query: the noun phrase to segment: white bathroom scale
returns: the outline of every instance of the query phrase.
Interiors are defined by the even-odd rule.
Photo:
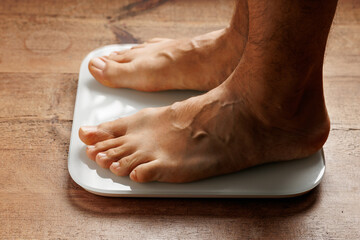
[[[110,170],[101,168],[93,161],[87,158],[85,151],[86,147],[78,137],[79,127],[85,125],[95,125],[121,117],[133,114],[143,108],[163,106],[200,94],[194,91],[170,91],[154,93],[148,93],[125,89],[114,89],[106,87],[97,82],[88,71],[88,63],[91,58],[106,55],[112,52],[130,48],[134,45],[110,45],[95,50],[88,54],[81,64],[74,114],[68,161],[68,169],[73,180],[84,189],[92,193],[99,195],[117,197],[172,197],[195,198],[278,198],[296,196],[308,192],[319,184],[325,172],[325,164],[323,151],[321,150],[307,158],[263,165],[244,170],[239,172],[185,184],[161,183],[157,182],[145,183],[138,183],[131,181],[129,177],[120,177],[113,174]]]

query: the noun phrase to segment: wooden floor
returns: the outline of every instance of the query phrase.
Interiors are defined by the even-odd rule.
[[[0,0],[0,9],[0,239],[234,239],[360,239],[360,0],[340,0],[339,5],[329,40],[324,69],[324,84],[328,109],[332,122],[331,132],[325,147],[327,169],[325,177],[319,187],[304,196],[288,199],[128,199],[99,197],[86,192],[73,182],[68,173],[67,160],[79,67],[84,56],[93,49],[108,44],[117,43],[140,42],[155,36],[174,38],[192,36],[225,27],[231,16],[233,4],[232,0],[141,0],[111,0],[103,1],[89,0],[63,1],[41,0]]]

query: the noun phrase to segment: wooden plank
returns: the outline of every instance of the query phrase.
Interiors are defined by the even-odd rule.
[[[140,42],[155,36],[168,37],[192,36],[224,27],[225,23],[216,25],[200,23],[187,25],[183,24],[160,23],[152,22],[145,24],[146,20],[136,20],[128,21],[126,25],[113,24],[107,25],[107,21],[88,21],[76,19],[65,19],[61,20],[50,18],[37,18],[38,24],[28,17],[8,17],[0,16],[0,28],[2,32],[0,43],[3,47],[0,53],[0,72],[32,72],[77,73],[81,62],[87,53],[96,48],[105,45],[115,43]],[[342,26],[334,29],[331,33],[325,60],[324,71],[325,76],[360,76],[359,59],[357,55],[359,51],[359,26]]]
[[[103,45],[114,43],[116,39],[115,35],[108,29],[104,27],[105,21],[87,21],[79,19],[71,19],[73,20],[42,17],[11,16],[0,16],[0,26],[1,32],[0,44],[2,48],[0,55],[0,72],[56,72],[75,73],[79,71],[81,61],[89,51]]]
[[[179,0],[166,3],[151,11],[121,20],[115,23],[118,26],[123,26],[141,41],[144,41],[155,36],[171,38],[179,38],[190,37],[223,28],[229,24],[233,11],[233,1],[208,1],[204,0],[198,1],[185,1]]]
[[[28,118],[41,120],[46,119],[72,120],[77,87],[78,74],[41,74],[31,73],[27,74],[19,73],[0,73],[0,121],[10,121],[16,119]]]
[[[360,131],[333,130],[325,147],[327,162],[327,172],[320,187],[306,195],[298,198],[270,200],[252,199],[124,199],[99,197],[86,192],[75,185],[67,174],[66,159],[70,124],[44,122],[32,123],[27,120],[8,124],[1,121],[0,128],[7,136],[13,135],[6,143],[7,151],[0,151],[0,159],[9,159],[0,170],[0,191],[1,237],[5,239],[22,238],[72,238],[83,239],[101,236],[104,239],[123,237],[134,239],[148,238],[153,239],[170,239],[186,237],[188,239],[232,239],[236,238],[297,239],[355,239],[360,237],[360,233],[358,228],[360,207],[357,203],[360,195],[359,183],[360,177],[358,173],[360,152]],[[19,145],[22,151],[16,150]],[[55,128],[57,131],[48,131]]]
[[[193,8],[198,5],[187,2],[178,5],[164,4],[156,8],[158,15],[148,11],[139,11],[140,20],[133,16],[127,16],[128,20],[122,20],[121,16],[115,16],[111,19],[101,18],[97,19],[81,18],[73,18],[53,16],[9,14],[0,15],[0,30],[1,34],[0,43],[3,47],[0,56],[0,72],[33,72],[74,73],[78,72],[81,61],[87,53],[98,47],[109,44],[141,42],[149,38],[160,36],[165,37],[178,37],[179,29],[186,29],[179,32],[182,37],[197,35],[226,26],[231,15],[232,6],[217,3],[207,4],[208,9],[212,9],[207,15],[203,14],[202,8]],[[184,13],[190,11],[185,17],[192,16],[189,22],[184,22]],[[224,17],[224,12],[230,12]],[[199,24],[193,24],[196,19]],[[34,5],[31,9],[37,9]],[[216,11],[223,8],[221,12]],[[217,5],[224,6],[219,8]],[[44,14],[45,10],[40,12]]]
[[[360,56],[360,24],[355,25],[351,24],[347,25],[334,25],[330,32],[327,45],[326,55],[335,56],[347,55],[354,56]]]
[[[71,1],[31,0],[0,0],[0,220],[0,239],[7,239],[164,239],[352,239],[360,239],[359,170],[360,146],[359,104],[360,72],[359,21],[360,4],[358,0],[341,0],[330,37],[324,67],[324,85],[327,104],[333,127],[324,148],[327,168],[325,176],[320,186],[305,196],[289,199],[120,199],[95,196],[83,190],[71,180],[67,168],[67,158],[79,65],[83,57],[94,48],[115,42],[140,41],[156,36],[171,37],[188,37],[225,26],[231,16],[233,1],[184,0],[168,1],[154,0],[108,1],[82,0]]]
[[[345,25],[337,25],[335,24],[332,28],[329,35],[325,56],[324,67],[324,75],[328,77],[343,76],[360,76],[360,57],[359,59],[360,51],[360,24],[355,25],[351,24]]]
[[[359,24],[360,22],[360,2],[357,0],[340,0],[339,2],[338,0],[338,5],[336,13],[334,20],[335,24],[353,24],[351,23]]]
[[[360,129],[360,123],[359,119],[360,113],[360,77],[340,78],[325,78],[324,83],[324,90],[326,103],[331,122],[331,126],[336,129],[340,128],[351,129]]]
[[[178,4],[165,3],[150,11],[145,11],[138,15],[128,17],[114,22],[105,18],[96,19],[79,19],[43,16],[23,15],[6,15],[0,16],[0,27],[2,34],[0,44],[4,47],[0,55],[0,72],[78,72],[80,62],[85,55],[93,49],[107,44],[116,43],[141,42],[156,36],[176,38],[193,36],[221,28],[227,25],[232,12],[232,6],[229,2],[225,4],[213,3],[200,7],[203,1],[192,3],[185,1]],[[355,67],[359,64],[350,64],[359,61],[354,56],[360,51],[358,45],[360,37],[359,25],[349,25],[335,25],[330,35],[324,69],[324,75],[329,76],[336,76],[339,72],[346,76],[360,76],[360,68]],[[341,70],[346,66],[352,66],[345,72]],[[219,11],[207,11],[203,9],[215,9]],[[112,18],[118,19],[118,15]]]
[[[68,178],[67,161],[67,156],[72,122],[69,120],[61,120],[54,118],[52,119],[42,120],[36,119],[0,119],[0,144],[0,156],[2,168],[1,169],[0,179],[1,193],[21,192],[32,193],[50,193],[55,192],[64,187],[64,180]]]
[[[123,0],[105,0],[101,1],[91,0],[65,0],[61,1],[45,0],[2,0],[0,3],[0,15],[30,15],[55,17],[78,18],[105,18],[115,20],[122,18],[141,14],[150,10],[155,9],[162,5],[172,6],[172,8],[181,8],[182,11],[171,11],[159,14],[162,16],[174,13],[179,15],[186,14],[186,17],[197,18],[202,17],[207,15],[216,16],[223,18],[229,16],[228,12],[232,10],[233,0],[215,0],[217,1],[199,0],[195,1],[189,0]],[[335,23],[339,24],[360,23],[360,4],[358,0],[340,0],[338,6],[335,18]],[[174,19],[186,21],[187,20],[181,16]],[[193,11],[197,14],[187,14]],[[154,16],[158,15],[155,10]],[[202,11],[200,15],[198,11]]]
[[[111,18],[121,13],[132,11],[138,13],[142,12],[144,10],[155,8],[167,1],[157,0],[141,0],[143,1],[135,0],[105,0],[101,1],[91,0],[64,0],[60,1],[46,0],[2,0],[0,3],[0,15],[25,15],[42,16],[55,17],[78,18]]]
[[[188,21],[183,17],[198,18],[210,16],[213,17],[228,18],[228,11],[232,11],[234,0],[199,0],[195,1],[189,0],[107,0],[100,1],[92,0],[65,0],[61,1],[45,0],[2,0],[0,3],[0,15],[30,15],[69,18],[102,18],[111,19],[114,21],[138,15],[152,11],[153,18],[163,17],[165,22],[169,17],[179,21]],[[160,12],[153,10],[163,6],[166,5],[165,9]],[[189,14],[194,12],[197,14]],[[176,14],[181,16],[172,15]]]

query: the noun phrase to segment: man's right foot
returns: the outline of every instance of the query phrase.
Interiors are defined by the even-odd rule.
[[[216,31],[190,39],[181,39],[177,40],[169,39],[153,39],[143,44],[137,45],[131,49],[112,53],[111,55],[92,59],[89,63],[89,69],[91,73],[97,81],[106,86],[116,88],[129,88],[142,91],[160,91],[174,89],[188,89],[206,91],[214,88],[227,79],[240,61],[246,42],[246,36],[242,36],[239,32],[230,27],[225,29]]]

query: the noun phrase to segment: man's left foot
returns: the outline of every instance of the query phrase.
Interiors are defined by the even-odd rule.
[[[212,32],[190,39],[152,39],[145,43],[136,46],[131,49],[117,52],[110,55],[92,59],[89,63],[89,70],[96,80],[106,86],[116,88],[131,88],[137,90],[150,92],[177,89],[186,89],[206,91],[216,87],[224,81],[236,67],[242,55],[243,50],[245,46],[246,37],[242,35],[231,27]]]

